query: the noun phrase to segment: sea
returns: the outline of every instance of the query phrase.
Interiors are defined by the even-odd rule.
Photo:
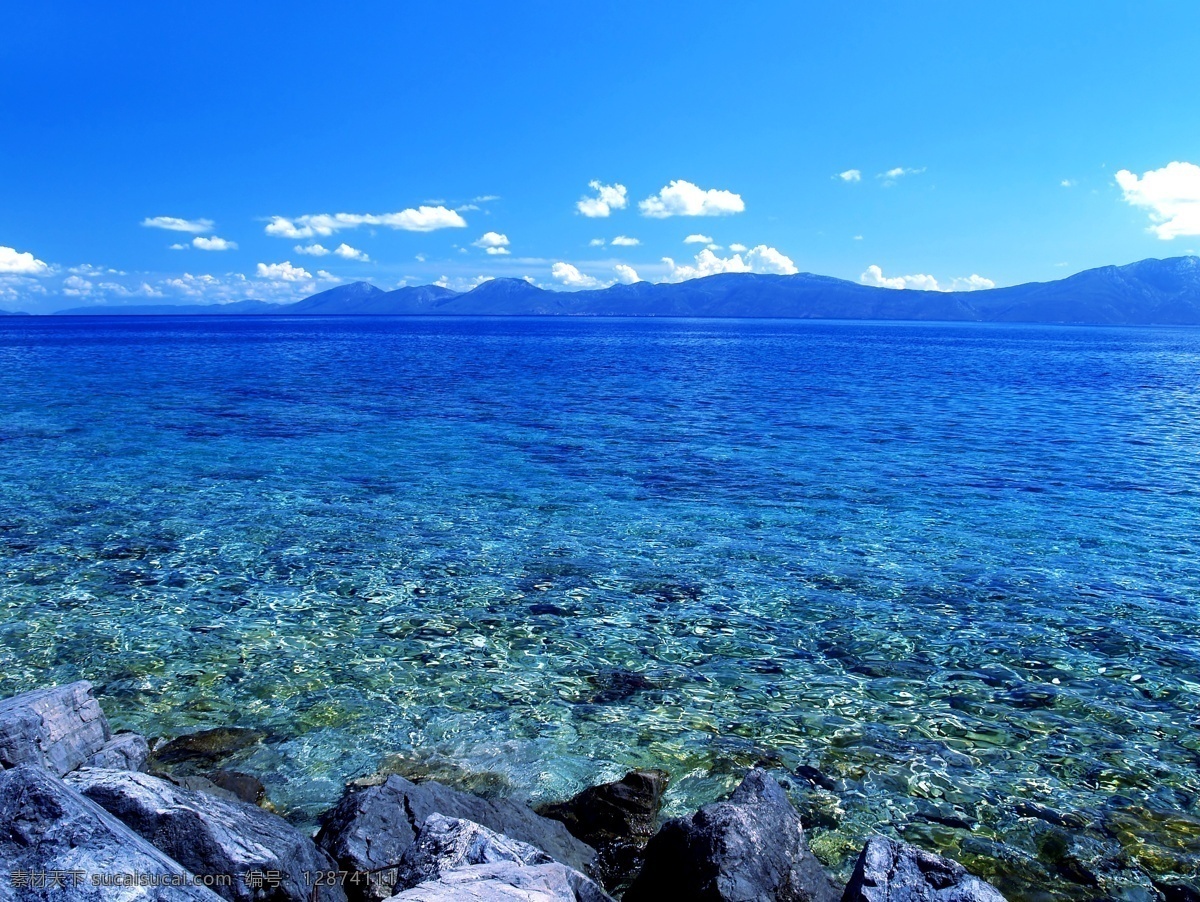
[[[234,764],[261,777],[277,809],[309,825],[351,779],[384,768],[543,803],[643,766],[670,773],[666,815],[680,815],[727,793],[752,765],[767,767],[793,795],[817,855],[845,878],[865,837],[880,832],[953,856],[1016,899],[1152,899],[1170,880],[1196,879],[1200,858],[1200,329],[760,320],[184,316],[0,318],[0,695],[88,678],[115,726],[163,737],[225,724],[263,731]]]

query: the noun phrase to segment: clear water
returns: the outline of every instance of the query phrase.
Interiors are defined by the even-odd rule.
[[[302,822],[335,799],[343,782],[394,754],[501,776],[534,799],[558,798],[638,764],[670,770],[672,814],[713,799],[760,759],[784,772],[808,764],[837,781],[833,792],[791,780],[819,855],[844,874],[866,834],[880,830],[956,855],[1017,898],[1153,898],[1150,877],[1195,874],[1200,860],[1200,708],[1200,330],[745,321],[479,320],[171,318],[0,322],[0,663],[4,694],[81,676],[94,681],[114,722],[160,736],[226,723],[266,728],[269,738],[241,766],[262,771],[274,801]],[[1017,804],[1051,807],[1073,826],[1059,827]]]

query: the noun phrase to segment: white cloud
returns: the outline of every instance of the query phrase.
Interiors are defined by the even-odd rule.
[[[613,268],[617,276],[617,280],[623,284],[632,284],[641,281],[635,269],[627,264],[618,264]]]
[[[69,296],[80,297],[89,295],[93,287],[93,283],[77,275],[71,275],[63,281],[62,294]]]
[[[984,290],[996,287],[994,281],[975,274],[965,278],[953,278],[947,286],[940,286],[935,276],[925,274],[920,274],[890,277],[886,277],[878,265],[872,264],[860,277],[860,282],[866,285],[892,289],[908,289],[930,291],[965,291]]]
[[[861,171],[857,169],[849,169],[840,173],[836,176],[845,182],[857,182],[861,181]]]
[[[581,288],[593,288],[602,287],[602,283],[598,280],[579,271],[574,265],[563,262],[557,262],[552,266],[551,273],[552,277],[568,287]]]
[[[730,250],[736,253],[741,253],[746,251],[749,249],[746,245],[738,243],[734,243],[729,246]]]
[[[1152,224],[1150,229],[1159,239],[1170,240],[1176,237],[1200,235],[1200,167],[1193,163],[1174,161],[1159,169],[1147,171],[1140,177],[1128,170],[1120,170],[1116,175],[1116,180],[1123,192],[1123,199],[1131,205],[1147,210]]]
[[[333,253],[344,259],[355,260],[361,262],[368,262],[370,259],[366,252],[352,247],[342,242],[338,247],[334,249]]]
[[[925,172],[925,167],[915,168],[896,167],[881,173],[877,177],[886,180],[890,182],[907,175],[913,175]]]
[[[318,269],[317,276],[320,280],[330,282],[339,282],[343,280],[341,278],[325,270]]]
[[[790,275],[799,272],[792,260],[775,248],[759,245],[748,251],[743,258],[741,252],[727,258],[720,257],[706,247],[696,256],[693,264],[677,264],[672,258],[664,257],[663,262],[667,264],[668,272],[663,281],[677,282],[722,273],[752,272],[757,273]]]
[[[606,245],[605,239],[601,238],[594,238],[589,241],[589,247],[602,247]]]
[[[577,211],[585,217],[594,218],[608,217],[612,210],[623,209],[627,206],[627,188],[621,184],[605,185],[597,180],[591,180],[588,185],[597,193],[595,197],[583,197],[576,203]]]
[[[506,255],[510,253],[507,247],[510,243],[506,235],[490,230],[473,243],[473,246],[484,249],[489,255]]]
[[[329,255],[332,251],[318,243],[305,246],[298,245],[294,247],[294,251],[299,254],[319,257]]]
[[[641,243],[639,239],[622,235],[614,237],[611,242],[613,246],[621,246],[628,247],[637,246]]]
[[[292,282],[312,279],[311,274],[302,268],[293,266],[289,261],[279,263],[269,264],[257,263],[256,275],[260,278]]]
[[[192,239],[192,245],[199,249],[209,251],[222,251],[226,250],[237,249],[237,243],[215,236],[210,238],[206,237],[198,236]]]
[[[685,180],[673,180],[657,194],[639,202],[639,208],[644,216],[655,218],[666,218],[672,216],[716,216],[743,212],[746,206],[740,195],[726,190],[711,189],[705,190]]]
[[[143,219],[141,226],[181,232],[200,233],[211,231],[214,225],[213,221],[206,219],[189,220],[175,217],[163,216]]]
[[[708,245],[713,243],[713,238],[702,234],[690,234],[684,240],[684,244],[704,244]]]
[[[170,245],[168,249],[175,250],[186,250],[188,246],[180,243],[175,243]]]
[[[864,240],[862,235],[855,235],[854,237],[853,235],[853,240],[858,241]]]
[[[467,223],[458,212],[442,206],[421,206],[394,213],[377,214],[312,214],[292,218],[273,216],[265,229],[267,235],[295,239],[308,239],[316,235],[327,237],[340,230],[357,228],[361,226],[375,226],[407,231],[427,232],[445,228],[466,227]]]
[[[1076,181],[1069,179],[1064,179],[1060,181],[1060,186],[1066,188],[1074,187],[1077,183]]]
[[[0,246],[0,273],[6,274],[29,275],[36,275],[44,272],[49,268],[46,263],[34,257],[32,253],[26,252],[19,252],[10,247]]]
[[[951,280],[948,290],[953,291],[965,291],[986,290],[991,289],[996,287],[994,281],[976,274],[970,276],[965,278],[955,278]]]

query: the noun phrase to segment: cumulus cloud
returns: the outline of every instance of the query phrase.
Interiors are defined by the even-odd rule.
[[[506,235],[493,231],[489,231],[474,242],[473,246],[484,249],[488,254],[495,255],[506,255],[510,253],[507,247],[510,243]]]
[[[702,234],[691,234],[684,238],[684,244],[703,244],[707,245],[713,243],[713,238]]]
[[[339,282],[343,280],[341,278],[325,270],[318,269],[317,276],[321,281],[334,282]]]
[[[940,285],[933,275],[921,274],[887,277],[878,265],[872,264],[860,277],[860,282],[865,285],[893,289],[908,289],[928,291],[969,291],[990,289],[995,287],[994,281],[976,274],[963,278],[954,278],[945,286]]]
[[[639,202],[639,208],[644,216],[655,218],[665,218],[673,216],[715,216],[744,212],[745,206],[742,196],[726,190],[712,189],[705,190],[685,180],[673,180],[657,194]]]
[[[162,229],[173,231],[192,233],[202,233],[211,231],[214,226],[213,220],[204,219],[189,220],[175,217],[163,216],[143,218],[141,226]]]
[[[210,237],[196,236],[192,241],[192,245],[199,249],[209,251],[221,251],[234,249],[238,248],[236,242],[226,240],[216,236]]]
[[[591,247],[602,247],[606,245],[606,240],[602,238],[595,238],[590,240],[588,246]]]
[[[639,239],[622,235],[619,235],[612,239],[612,246],[623,246],[628,247],[637,246],[641,243]]]
[[[428,232],[445,228],[466,227],[467,223],[459,213],[444,206],[421,206],[393,213],[377,214],[312,214],[291,218],[274,215],[264,229],[268,235],[293,239],[307,239],[317,236],[327,237],[338,231],[366,226],[385,227],[398,230],[421,232]]]
[[[94,287],[92,282],[77,275],[72,275],[63,280],[62,294],[74,297],[81,297],[89,295]]]
[[[352,247],[342,242],[338,247],[334,249],[333,253],[342,258],[362,262],[368,262],[370,259],[366,252]]]
[[[306,246],[296,245],[293,250],[299,254],[320,257],[330,255],[332,251],[318,243],[314,243]]]
[[[19,252],[13,248],[0,245],[0,273],[5,274],[28,275],[38,275],[49,269],[46,263],[34,257],[32,253],[26,252]]]
[[[746,245],[738,243],[734,243],[729,246],[730,250],[737,253],[741,253],[745,252],[749,249]]]
[[[1123,198],[1127,203],[1147,211],[1152,224],[1149,230],[1162,240],[1171,240],[1176,237],[1200,235],[1200,166],[1187,162],[1174,161],[1159,169],[1147,171],[1140,177],[1128,170],[1120,170],[1116,175],[1116,180],[1123,192]]]
[[[585,196],[578,201],[576,205],[578,212],[585,217],[594,218],[601,218],[608,217],[613,210],[624,209],[627,205],[627,188],[620,184],[606,185],[596,180],[591,180],[588,185],[597,194],[592,197]]]
[[[624,284],[632,284],[641,281],[635,269],[627,264],[617,264],[614,268],[618,281]]]
[[[593,277],[580,272],[574,265],[563,262],[557,262],[552,266],[551,273],[552,277],[566,286],[576,288],[595,288],[602,287],[602,283]]]
[[[845,182],[857,182],[861,181],[861,171],[857,169],[849,169],[838,174],[838,178]]]
[[[302,268],[293,266],[289,261],[279,263],[267,264],[257,263],[256,275],[261,278],[291,282],[313,279],[311,274]]]
[[[669,269],[663,281],[676,282],[722,273],[752,272],[757,273],[790,275],[799,272],[792,260],[775,248],[759,245],[744,253],[735,253],[729,258],[720,257],[707,247],[699,253],[692,264],[679,264],[671,258],[664,256],[663,261]]]

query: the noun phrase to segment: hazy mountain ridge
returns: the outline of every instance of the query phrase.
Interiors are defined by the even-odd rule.
[[[493,279],[463,294],[437,285],[415,286],[385,291],[363,281],[337,286],[286,306],[251,300],[225,305],[96,307],[58,311],[66,315],[163,315],[260,314],[283,315],[503,315],[650,316],[845,319],[1120,324],[1200,324],[1200,258],[1188,256],[1091,269],[1056,281],[969,292],[938,292],[879,288],[806,272],[790,276],[743,273],[720,274],[678,283],[639,283],[575,292],[545,290],[520,279]]]

